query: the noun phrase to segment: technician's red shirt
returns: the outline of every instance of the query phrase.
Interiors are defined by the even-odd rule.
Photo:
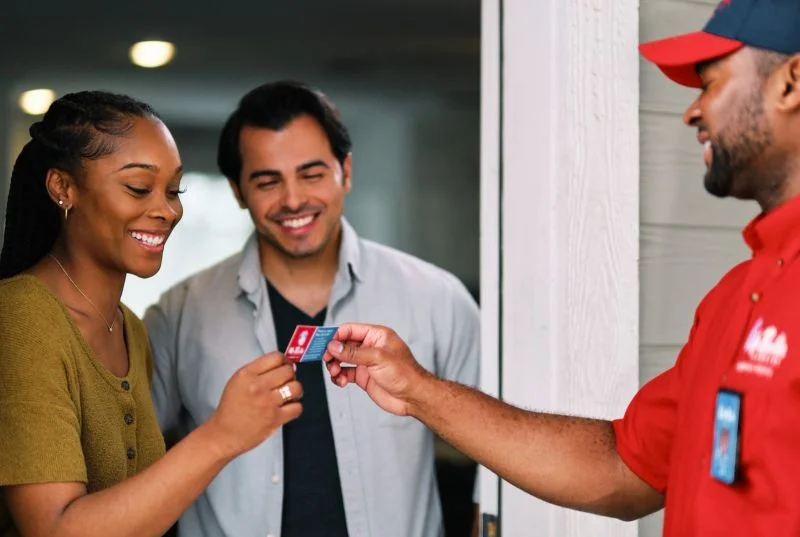
[[[715,536],[800,536],[800,260],[800,195],[767,214],[755,218],[742,233],[754,256],[731,270],[699,304],[688,340],[674,366],[644,386],[631,402],[623,418],[613,423],[620,455],[634,473],[666,496],[664,535],[668,537]],[[739,478],[732,486],[722,483],[710,476],[716,394],[720,389],[730,389],[742,393]]]

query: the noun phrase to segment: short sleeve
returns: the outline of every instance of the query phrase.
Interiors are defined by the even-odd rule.
[[[444,284],[440,288],[439,298],[436,302],[433,324],[436,332],[436,374],[442,378],[472,387],[477,389],[480,379],[480,314],[478,306],[463,284],[451,274],[447,274]]]
[[[154,373],[151,384],[151,394],[160,426],[163,432],[173,431],[178,425],[179,417],[183,407],[178,380],[177,332],[183,310],[188,286],[184,283],[175,286],[162,295],[158,303],[149,307],[144,316],[144,323],[146,327],[152,351]]]
[[[42,291],[30,285],[26,286],[28,292],[8,293],[11,283],[5,283],[0,291],[3,306],[0,310],[0,486],[49,482],[87,482],[87,475],[81,442],[78,408],[71,397],[67,357],[70,350],[69,342],[59,338],[58,322],[52,313],[57,305],[46,303],[53,298],[41,297]]]
[[[653,379],[642,387],[630,403],[623,418],[613,421],[618,453],[628,467],[639,477],[660,493],[664,493],[667,487],[670,461],[676,428],[683,366],[692,351],[692,344],[697,327],[697,316],[689,338],[682,349],[674,366]]]

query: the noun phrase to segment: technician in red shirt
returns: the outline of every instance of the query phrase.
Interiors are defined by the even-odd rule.
[[[685,113],[685,123],[697,130],[707,166],[704,186],[714,196],[756,200],[764,210],[742,233],[754,256],[729,272],[699,304],[689,338],[673,367],[640,389],[622,419],[611,422],[523,411],[460,385],[437,379],[419,366],[404,343],[388,328],[363,325],[342,325],[325,358],[333,381],[342,386],[356,382],[387,412],[416,417],[475,460],[529,493],[554,504],[628,520],[646,515],[665,505],[665,536],[798,536],[800,531],[800,358],[790,354],[800,335],[800,136],[800,0],[727,0],[721,3],[703,31],[642,45],[641,52],[675,82],[703,90]],[[341,362],[357,364],[359,368],[344,367]]]

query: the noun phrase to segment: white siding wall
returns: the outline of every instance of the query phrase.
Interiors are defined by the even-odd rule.
[[[640,71],[640,164],[641,168],[640,245],[640,379],[643,384],[672,365],[688,333],[696,306],[705,294],[731,266],[749,255],[741,237],[740,230],[757,210],[756,205],[733,200],[719,200],[707,194],[702,185],[704,170],[701,147],[697,143],[694,131],[683,125],[681,115],[696,95],[696,91],[678,86],[667,79],[653,66],[643,60]],[[640,38],[642,42],[682,32],[698,30],[704,25],[717,2],[713,0],[640,0]],[[661,536],[662,512],[640,522],[640,537]]]

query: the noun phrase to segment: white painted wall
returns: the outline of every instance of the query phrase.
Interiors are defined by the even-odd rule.
[[[638,385],[639,255],[638,0],[597,1],[593,0],[502,0],[502,165],[499,191],[502,204],[499,239],[491,222],[484,225],[483,249],[501,247],[502,393],[504,399],[527,408],[605,418],[620,416]],[[637,525],[557,508],[533,499],[506,483],[501,488],[501,529],[503,537],[635,536]],[[483,167],[485,187],[494,173],[489,165]],[[493,260],[488,253],[484,255],[484,270]]]
[[[667,79],[651,64],[641,61],[640,127],[641,131],[641,236],[640,240],[641,260],[640,380],[643,384],[672,365],[688,334],[696,306],[705,294],[734,264],[749,256],[739,231],[758,211],[755,205],[732,200],[719,200],[707,194],[702,185],[704,170],[701,147],[696,141],[695,132],[682,124],[681,114],[696,96],[696,91],[678,86]],[[646,41],[702,28],[717,4],[717,0],[640,0],[640,39]],[[645,537],[661,536],[663,511],[640,521],[640,536]]]

